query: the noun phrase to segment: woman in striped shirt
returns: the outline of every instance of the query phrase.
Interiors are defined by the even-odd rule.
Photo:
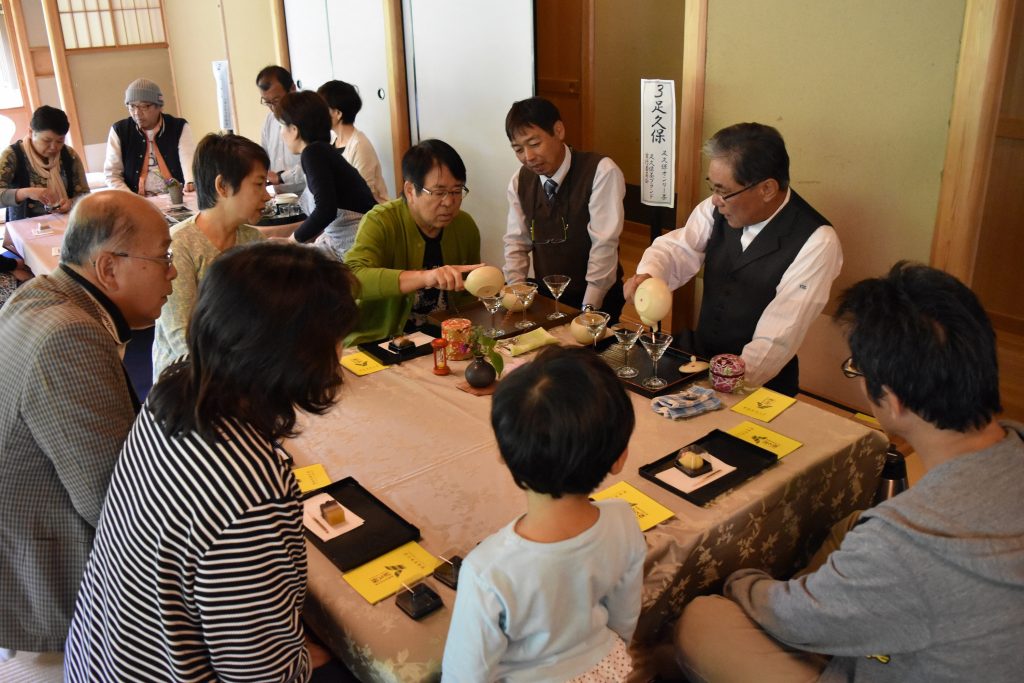
[[[302,508],[289,457],[276,442],[295,433],[296,409],[323,414],[332,404],[341,381],[337,349],[356,318],[352,276],[344,265],[319,250],[273,242],[237,247],[216,260],[202,284],[188,332],[188,356],[171,366],[151,393],[124,446],[111,481],[90,559],[81,585],[66,649],[65,674],[68,681],[305,681],[326,652],[305,640],[301,618],[306,586],[306,552],[302,532]]]

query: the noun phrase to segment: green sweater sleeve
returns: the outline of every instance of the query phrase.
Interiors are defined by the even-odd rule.
[[[397,262],[399,255],[399,241],[402,232],[395,213],[373,210],[362,217],[354,244],[345,257],[345,261],[359,281],[361,289],[359,299],[370,300],[401,296],[399,278],[402,271],[410,269],[407,264]]]

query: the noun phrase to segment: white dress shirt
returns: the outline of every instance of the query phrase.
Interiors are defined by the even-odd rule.
[[[126,189],[136,193],[138,187],[129,188],[124,179],[124,169],[120,139],[112,126],[108,134],[104,167],[104,175],[108,186],[115,189]],[[178,143],[178,154],[185,184],[194,182],[192,167],[195,145],[189,124],[185,122]],[[147,173],[145,190],[147,194],[167,194],[167,189],[164,180],[160,174],[154,157],[151,153],[148,162],[150,169]],[[151,141],[162,127],[144,132]]]
[[[587,229],[592,241],[587,270],[587,285],[583,299],[584,305],[590,304],[599,309],[607,292],[615,282],[618,260],[618,245],[623,226],[625,185],[623,173],[611,158],[603,157],[598,164],[594,178],[589,204],[590,222]],[[529,273],[532,244],[526,219],[518,195],[519,170],[517,170],[510,181],[507,193],[509,205],[506,233],[504,239],[504,273],[508,283],[525,279]],[[565,157],[560,167],[551,178],[561,187],[571,165],[571,150],[565,145]],[[539,175],[541,186],[550,177]]]
[[[266,151],[270,159],[270,171],[280,172],[281,182],[276,188],[278,192],[294,192],[300,195],[305,185],[305,179],[301,164],[300,155],[290,152],[286,147],[281,137],[281,125],[272,112],[268,112],[264,122],[261,134],[261,145]]]
[[[808,239],[780,280],[775,297],[764,310],[757,324],[752,340],[744,346],[741,355],[746,364],[745,384],[759,387],[775,376],[797,352],[810,325],[828,302],[831,284],[840,272],[843,261],[841,247],[834,229],[828,225],[821,225]],[[656,239],[645,252],[637,268],[637,273],[660,277],[674,290],[689,281],[701,268],[704,262],[707,243],[712,231],[714,207],[710,196],[693,210],[684,226]],[[788,189],[784,202],[774,214],[765,221],[742,228],[741,246],[745,250],[775,215],[789,202],[790,193]]]

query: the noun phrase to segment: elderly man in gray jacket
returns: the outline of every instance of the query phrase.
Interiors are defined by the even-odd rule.
[[[813,559],[810,571],[790,581],[778,581],[754,568],[737,571],[726,581],[725,596],[695,599],[683,613],[676,633],[681,661],[691,681],[786,681],[926,683],[976,681],[995,683],[1021,681],[1024,662],[1024,425],[993,419],[1001,411],[994,332],[976,296],[952,276],[931,268],[900,263],[885,277],[859,282],[844,294],[836,317],[846,325],[852,356],[842,365],[844,375],[861,383],[875,415],[888,434],[904,438],[920,457],[926,473],[908,490],[845,522],[833,532],[832,543]]]
[[[41,275],[19,289],[0,311],[0,348],[4,349],[0,372],[0,596],[0,659],[12,656],[14,651],[62,651],[72,615],[77,590],[89,553],[112,470],[139,406],[121,360],[132,329],[151,325],[158,316],[176,274],[168,250],[170,243],[168,226],[162,215],[145,199],[128,193],[104,192],[85,197],[72,212],[62,246],[60,267],[50,275]]]

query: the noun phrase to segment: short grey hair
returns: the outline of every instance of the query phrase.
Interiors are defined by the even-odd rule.
[[[116,250],[130,244],[134,240],[135,227],[117,200],[116,191],[109,191],[87,197],[76,204],[68,220],[68,226],[62,242],[60,260],[64,263],[82,266],[91,261],[95,252],[103,248]]]

